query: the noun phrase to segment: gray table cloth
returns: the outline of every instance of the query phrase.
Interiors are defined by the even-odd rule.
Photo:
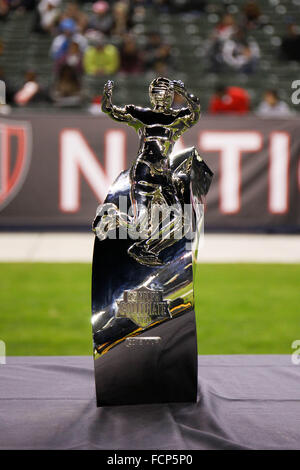
[[[268,355],[199,356],[198,365],[199,387],[197,404],[148,405],[96,408],[92,357],[83,356],[47,357],[7,357],[7,365],[0,365],[0,449],[151,449],[155,450],[230,449],[300,449],[300,365],[293,365],[290,356]]]

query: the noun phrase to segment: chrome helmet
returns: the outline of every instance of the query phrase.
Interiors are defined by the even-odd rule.
[[[158,106],[165,108],[170,108],[172,104],[174,97],[174,85],[172,81],[166,78],[158,77],[151,82],[149,88],[149,93],[150,101],[153,107]]]

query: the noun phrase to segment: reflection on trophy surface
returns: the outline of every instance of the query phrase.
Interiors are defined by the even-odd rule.
[[[108,81],[104,88],[102,110],[115,120],[133,126],[139,136],[139,147],[137,156],[130,169],[120,175],[112,186],[103,205],[98,208],[93,227],[96,235],[93,264],[93,314],[92,319],[95,350],[95,368],[98,405],[113,404],[147,403],[196,400],[196,376],[197,358],[193,288],[193,262],[191,244],[192,225],[195,227],[194,254],[196,253],[200,230],[203,223],[203,199],[209,188],[212,174],[194,147],[185,150],[175,156],[171,155],[175,142],[183,133],[197,122],[200,116],[200,100],[187,92],[182,82],[160,77],[150,82],[149,93],[152,108],[143,108],[132,105],[121,107],[112,104],[113,81]],[[180,109],[171,109],[175,92],[187,101],[187,107]],[[151,393],[152,381],[160,381],[160,387]],[[128,387],[135,385],[136,393],[128,393]],[[143,371],[141,377],[135,374]]]

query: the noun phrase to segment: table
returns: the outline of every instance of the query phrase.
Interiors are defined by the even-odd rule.
[[[189,404],[146,405],[96,408],[92,357],[79,356],[47,357],[8,357],[6,365],[0,365],[0,449],[153,449],[157,450],[228,449],[300,449],[300,365],[293,365],[289,355],[244,355],[216,356],[199,356],[198,365],[199,386],[197,403]]]

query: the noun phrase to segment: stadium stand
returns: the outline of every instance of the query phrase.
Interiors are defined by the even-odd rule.
[[[183,8],[174,9],[169,7],[170,2],[157,2],[153,1],[130,1],[131,22],[130,31],[142,51],[147,44],[150,32],[160,32],[163,41],[171,46],[171,61],[166,70],[169,76],[183,80],[189,88],[201,97],[202,109],[207,110],[209,100],[217,85],[238,86],[245,88],[250,93],[252,110],[254,110],[260,101],[264,90],[270,88],[278,90],[280,98],[297,111],[297,107],[291,103],[290,97],[292,93],[291,84],[294,80],[300,79],[300,61],[284,60],[280,54],[282,39],[287,33],[288,24],[293,23],[298,27],[300,20],[300,0],[263,0],[259,2],[260,13],[257,25],[248,29],[247,36],[258,44],[260,51],[259,63],[254,73],[248,74],[224,68],[220,71],[210,70],[208,58],[210,38],[213,30],[226,12],[239,20],[246,2],[242,0],[219,2],[213,1],[201,2],[201,12]],[[36,11],[19,11],[18,9],[10,12],[5,20],[0,22],[0,39],[3,45],[3,50],[0,56],[0,66],[7,82],[15,90],[22,85],[25,71],[34,70],[42,87],[51,89],[54,82],[54,65],[49,50],[54,37],[53,33],[41,34],[33,31],[36,20]],[[142,73],[127,75],[121,72],[109,77],[115,79],[118,85],[116,89],[115,99],[117,103],[132,102],[143,105],[147,102],[146,85],[153,76],[159,74],[160,70],[148,69]],[[90,76],[84,75],[82,81],[84,96],[82,107],[86,108],[96,95],[100,94],[107,76]],[[92,13],[93,3],[79,3],[81,11],[88,15]],[[121,36],[111,35],[110,42],[120,48]],[[32,104],[31,107],[45,107],[45,103]],[[65,0],[61,4],[61,10],[66,4]],[[53,107],[50,101],[46,109]],[[188,2],[174,2],[183,5]]]

